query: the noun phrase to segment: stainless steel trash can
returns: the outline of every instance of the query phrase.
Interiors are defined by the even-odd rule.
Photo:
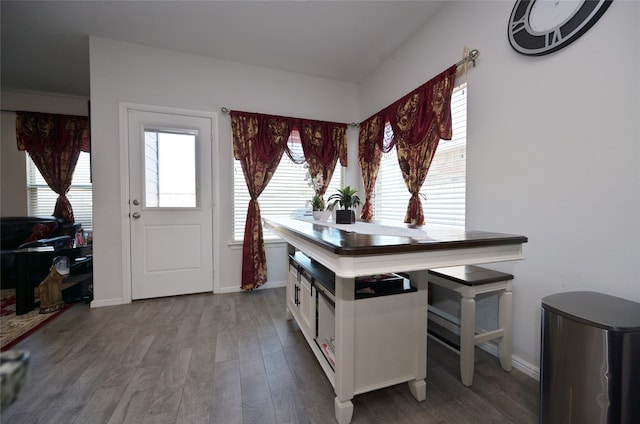
[[[640,303],[594,292],[568,292],[548,296],[542,299],[541,371],[540,380],[540,424],[635,424],[640,423]]]

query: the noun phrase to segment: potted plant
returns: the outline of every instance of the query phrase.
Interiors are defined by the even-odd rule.
[[[324,183],[323,177],[321,173],[318,173],[315,177],[311,177],[309,170],[307,170],[307,175],[304,180],[308,181],[308,185],[313,189],[315,193],[312,198],[311,202],[312,214],[314,219],[326,221],[330,215],[331,211],[329,210],[325,210],[325,204],[324,200],[321,195],[318,194],[319,190],[323,187]]]
[[[313,212],[318,211],[323,211],[324,209],[324,202],[322,198],[317,194],[315,194],[312,198],[311,204]]]
[[[316,194],[312,197],[311,205],[312,207],[312,214],[314,219],[322,221],[327,221],[331,214],[331,210],[329,208],[325,210],[325,206],[324,201],[320,195]]]
[[[340,205],[341,209],[336,210],[335,221],[339,224],[350,224],[355,222],[355,212],[353,209],[361,204],[360,198],[356,195],[357,191],[349,186],[347,186],[341,189],[337,189],[338,193],[333,194],[328,198],[328,202],[334,202],[328,207],[331,209],[335,209],[336,205]]]

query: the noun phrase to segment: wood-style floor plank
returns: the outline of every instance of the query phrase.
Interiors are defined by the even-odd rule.
[[[5,424],[40,424],[47,423],[90,424],[167,423],[194,424],[282,424],[286,423],[323,424],[334,422],[333,389],[294,321],[286,321],[284,288],[258,290],[250,293],[202,294],[136,301],[131,304],[91,309],[85,303],[76,305],[21,342],[16,348],[31,351],[30,382],[16,402],[1,412],[0,421]],[[474,380],[471,388],[463,386],[459,378],[459,360],[456,354],[429,339],[427,361],[427,400],[415,402],[406,383],[356,396],[352,422],[356,424],[454,423],[458,424],[509,423],[525,424],[538,422],[538,382],[515,370],[509,373],[501,369],[498,359],[477,348]]]
[[[239,361],[236,359],[222,362],[216,362],[214,374],[215,378],[213,388],[212,401],[211,424],[243,424],[242,399],[242,393],[240,381],[240,372]]]

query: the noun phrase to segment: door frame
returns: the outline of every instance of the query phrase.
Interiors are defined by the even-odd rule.
[[[212,229],[213,233],[211,250],[213,257],[213,272],[212,291],[219,287],[217,279],[220,274],[218,271],[220,262],[219,241],[220,224],[217,209],[219,202],[219,175],[218,152],[219,148],[218,137],[218,113],[214,112],[197,110],[140,104],[124,102],[119,102],[120,158],[120,191],[121,195],[120,204],[121,223],[122,281],[123,303],[132,303],[131,248],[131,234],[129,212],[129,201],[130,197],[129,178],[130,161],[129,154],[129,112],[134,111],[154,113],[162,113],[210,119],[211,125],[211,173],[211,192]]]

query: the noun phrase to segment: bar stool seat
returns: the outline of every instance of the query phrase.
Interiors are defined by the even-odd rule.
[[[460,354],[460,371],[462,383],[467,387],[472,385],[474,370],[474,350],[477,343],[498,339],[498,352],[501,365],[504,370],[510,371],[512,366],[512,285],[513,275],[477,266],[460,266],[454,267],[440,268],[429,270],[428,283],[456,292],[461,295],[460,318],[455,317],[429,304],[429,312],[436,315],[460,328],[460,341],[458,350]],[[499,293],[498,306],[498,328],[490,331],[477,331],[475,324],[475,295],[494,292]]]

